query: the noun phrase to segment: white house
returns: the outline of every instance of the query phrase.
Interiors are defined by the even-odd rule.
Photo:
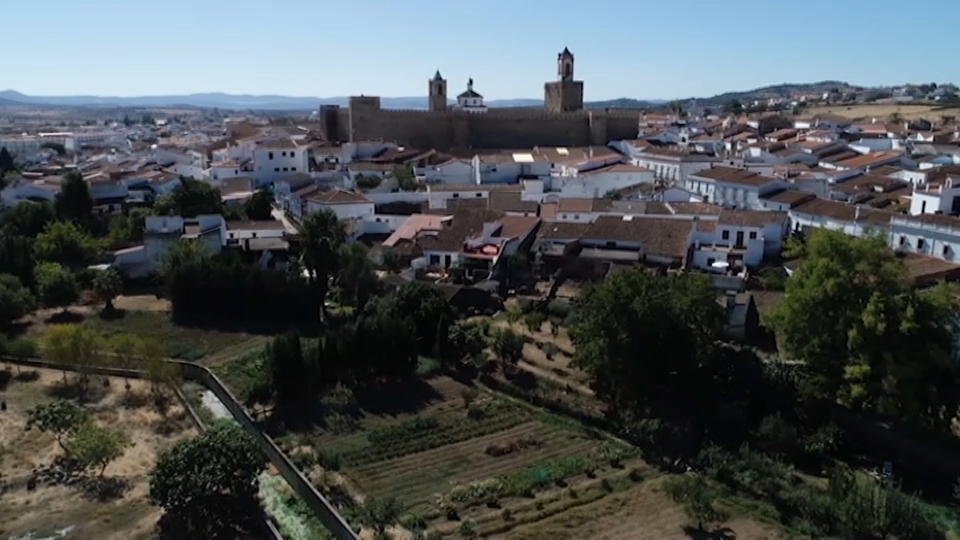
[[[194,218],[184,218],[180,216],[148,216],[145,221],[144,244],[115,252],[112,266],[129,278],[143,278],[154,272],[172,243],[182,239],[189,239],[202,241],[212,253],[219,253],[226,244],[226,227],[222,215],[201,215]]]
[[[326,209],[333,211],[340,220],[360,220],[375,213],[375,204],[363,194],[358,192],[337,188],[325,191],[316,191],[305,197],[306,214],[314,213]]]
[[[457,108],[463,111],[473,113],[486,113],[488,108],[484,105],[483,96],[475,91],[473,88],[473,79],[469,78],[467,86],[467,89],[457,97]]]
[[[653,171],[635,165],[624,163],[614,163],[597,168],[581,171],[575,169],[564,171],[566,174],[554,176],[551,183],[554,191],[560,191],[560,196],[564,198],[572,197],[589,198],[603,197],[607,193],[629,188],[643,184],[654,184],[654,175]]]
[[[759,174],[751,170],[721,166],[716,166],[690,175],[685,182],[686,189],[704,197],[707,202],[733,208],[750,209],[763,209],[760,198],[765,195],[789,187],[788,183],[778,178]]]
[[[501,191],[521,193],[523,189],[521,185],[515,184],[447,185],[442,184],[438,185],[427,185],[428,206],[432,209],[436,209],[447,208],[448,201],[453,200],[484,199],[489,197],[492,191]]]
[[[429,165],[425,167],[419,168],[416,172],[418,176],[422,176],[428,184],[437,184],[460,185],[476,183],[477,178],[472,164],[472,160],[467,160],[452,158],[444,162],[436,165]]]
[[[788,231],[789,221],[787,212],[724,209],[716,220],[698,219],[694,239],[692,265],[707,270],[715,270],[714,262],[726,262],[728,268],[753,267],[761,265],[765,257],[778,254],[782,248],[782,243]]]
[[[258,187],[264,186],[293,173],[308,172],[308,153],[306,149],[298,147],[291,139],[284,139],[280,138],[261,142],[254,150],[253,155],[254,168],[253,175]]]
[[[219,185],[219,182],[226,179],[240,177],[245,175],[240,163],[234,160],[218,161],[211,164],[209,172],[209,178],[214,185]]]
[[[792,230],[801,231],[805,228],[822,228],[839,231],[849,235],[861,237],[870,234],[886,233],[889,228],[891,217],[895,214],[863,206],[854,206],[843,202],[814,198],[795,206],[788,211]]]
[[[240,221],[232,221],[226,222],[226,237],[227,245],[240,245],[245,240],[263,238],[282,238],[286,236],[288,232],[283,222],[275,220],[264,220],[260,221],[252,220],[244,220]]]
[[[951,216],[928,214],[913,216],[893,216],[890,221],[889,242],[891,248],[900,251],[924,255],[952,262],[960,262],[960,219]]]
[[[707,155],[691,153],[682,149],[674,148],[661,148],[642,144],[637,141],[616,141],[610,145],[625,153],[631,158],[634,165],[653,171],[654,178],[659,180],[678,181],[683,182],[692,174],[702,170],[710,168],[713,164],[721,162],[719,158]]]
[[[951,177],[945,178],[942,183],[930,184],[914,187],[910,205],[910,215],[933,214],[955,214],[960,213],[960,175],[956,181]]]

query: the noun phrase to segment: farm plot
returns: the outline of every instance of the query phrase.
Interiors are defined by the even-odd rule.
[[[402,507],[408,528],[428,528],[441,537],[476,534],[482,536],[496,535],[617,493],[654,474],[629,448],[499,396],[469,388],[445,377],[430,381],[435,397],[396,415],[364,413],[355,432],[344,435],[321,431],[308,440],[314,454],[304,458],[302,437],[292,453],[305,469],[311,469],[314,460],[327,470],[337,469],[358,498],[396,499]]]

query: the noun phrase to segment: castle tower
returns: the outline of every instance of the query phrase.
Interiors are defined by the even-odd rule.
[[[447,81],[443,79],[438,69],[433,78],[429,80],[429,110],[433,112],[447,111]]]
[[[565,47],[563,51],[558,54],[558,81],[545,83],[545,94],[544,103],[547,110],[554,113],[578,111],[583,109],[583,82],[574,80],[574,55]]]
[[[567,47],[558,55],[558,79],[561,81],[568,81],[572,82],[574,79],[574,57]]]

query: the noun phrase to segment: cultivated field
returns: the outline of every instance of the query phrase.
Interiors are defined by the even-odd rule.
[[[126,432],[131,443],[122,457],[108,465],[104,472],[104,478],[122,487],[108,496],[95,490],[93,479],[97,473],[88,473],[79,480],[67,480],[53,471],[51,466],[62,451],[51,434],[25,430],[27,410],[36,405],[52,401],[70,390],[63,383],[63,374],[57,371],[27,369],[0,365],[0,400],[6,401],[7,411],[0,411],[0,538],[93,538],[107,540],[133,540],[158,538],[156,525],[163,511],[148,502],[148,474],[154,464],[157,453],[179,440],[197,434],[181,406],[173,403],[163,416],[153,408],[145,382],[132,381],[129,393],[125,391],[123,379],[94,376],[90,384],[89,398],[86,404],[97,424]]]
[[[425,525],[435,538],[647,538],[684,537],[683,528],[690,522],[685,513],[657,490],[660,473],[645,463],[631,448],[571,422],[487,391],[472,389],[447,377],[436,378],[396,395],[380,395],[376,400],[361,399],[362,414],[349,434],[326,426],[308,434],[283,437],[280,442],[322,490],[333,498],[348,521],[355,521],[361,503],[371,498],[395,498],[403,506],[403,524],[408,530]],[[752,534],[763,527],[735,522],[737,538],[771,538],[775,536]]]
[[[934,122],[939,122],[941,116],[960,116],[960,108],[925,105],[872,104],[865,105],[839,105],[815,107],[804,111],[803,116],[814,116],[818,114],[834,114],[852,119],[863,119],[870,120],[875,117],[878,121],[886,121],[892,114],[897,113],[905,120],[924,119]]]

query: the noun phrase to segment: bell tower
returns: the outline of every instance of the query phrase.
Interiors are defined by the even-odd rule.
[[[557,70],[558,80],[554,82],[546,82],[544,104],[548,112],[558,113],[579,111],[583,109],[583,82],[574,79],[574,55],[565,47],[563,51],[558,54],[557,61]]]
[[[574,81],[574,55],[565,47],[563,51],[558,54],[558,80],[561,81],[570,82]]]
[[[447,81],[443,78],[438,69],[433,78],[429,80],[429,110],[433,112],[447,111]]]

